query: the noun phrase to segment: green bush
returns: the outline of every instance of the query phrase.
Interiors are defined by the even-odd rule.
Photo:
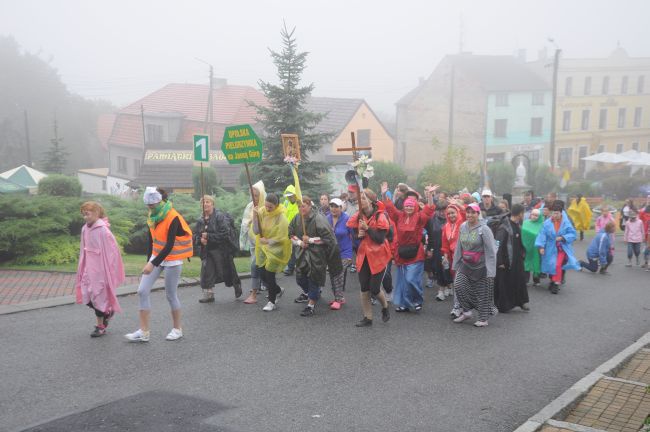
[[[58,174],[51,174],[39,181],[38,186],[38,194],[45,195],[71,197],[78,197],[81,195],[82,187],[78,179],[75,177]]]
[[[391,162],[378,161],[370,163],[374,169],[374,176],[369,179],[369,187],[373,190],[377,192],[381,190],[380,186],[383,181],[387,182],[392,189],[399,183],[405,183],[407,180],[407,176],[402,167],[398,164]]]
[[[541,196],[556,190],[559,184],[559,177],[554,174],[548,166],[544,165],[539,165],[531,170],[533,173],[531,185],[537,196]]]
[[[622,176],[617,176],[606,178],[602,180],[602,193],[620,200],[626,199],[630,197],[637,197],[642,195],[640,191],[641,187],[650,182],[649,178],[641,176],[635,176],[631,177],[627,174]]]
[[[441,190],[449,192],[455,192],[466,188],[471,191],[476,190],[479,184],[480,176],[469,168],[466,162],[468,159],[464,148],[453,148],[445,152],[440,162],[427,165],[420,172],[417,177],[417,184],[422,188],[429,184],[440,184]]]
[[[19,264],[52,265],[66,264],[78,260],[79,256],[79,237],[66,235],[54,235],[56,236],[45,237],[34,244],[33,252],[16,257],[15,262]]]
[[[574,195],[581,194],[586,197],[589,196],[600,196],[600,188],[597,183],[586,180],[584,181],[579,181],[570,183],[566,186],[565,191],[569,196]]]
[[[488,174],[490,182],[490,186],[493,193],[500,195],[507,193],[511,193],[514,185],[515,175],[515,170],[511,163],[503,162],[493,162],[488,167]]]

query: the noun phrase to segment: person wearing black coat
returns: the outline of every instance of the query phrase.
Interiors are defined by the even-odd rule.
[[[193,244],[199,248],[201,263],[200,285],[204,294],[199,303],[214,303],[213,286],[223,282],[228,287],[234,287],[235,297],[239,298],[242,294],[241,282],[234,263],[234,255],[238,249],[238,238],[232,217],[227,213],[216,209],[214,205],[214,199],[207,194],[201,201],[204,211],[202,217],[197,220],[193,234]]]

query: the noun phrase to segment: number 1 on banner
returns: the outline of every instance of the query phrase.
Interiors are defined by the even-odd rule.
[[[194,161],[209,162],[209,143],[208,136],[204,135],[193,135],[194,147]]]

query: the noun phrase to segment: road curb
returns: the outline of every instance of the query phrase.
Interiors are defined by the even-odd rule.
[[[650,344],[650,332],[648,332],[632,344],[602,364],[597,368],[586,376],[577,382],[570,388],[543,408],[537,413],[532,416],[523,424],[517,428],[514,432],[535,432],[539,430],[550,421],[555,422],[554,418],[559,415],[563,415],[571,411],[586,393],[601,379],[615,375],[626,362],[640,350]]]
[[[13,305],[0,305],[0,316],[5,315],[29,311],[38,309],[55,307],[59,306],[72,304],[76,303],[76,295],[68,295],[66,296],[60,296],[37,300]],[[138,284],[132,284],[119,287],[116,293],[118,297],[137,294]],[[178,286],[181,287],[198,286],[200,282],[198,278],[182,278]],[[164,289],[164,280],[159,280],[154,285],[152,291],[156,291]],[[250,273],[239,274],[241,280],[250,278]]]

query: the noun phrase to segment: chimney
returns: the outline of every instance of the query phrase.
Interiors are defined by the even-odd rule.
[[[212,85],[214,90],[216,90],[224,87],[227,86],[227,79],[225,78],[213,78],[212,81]]]

